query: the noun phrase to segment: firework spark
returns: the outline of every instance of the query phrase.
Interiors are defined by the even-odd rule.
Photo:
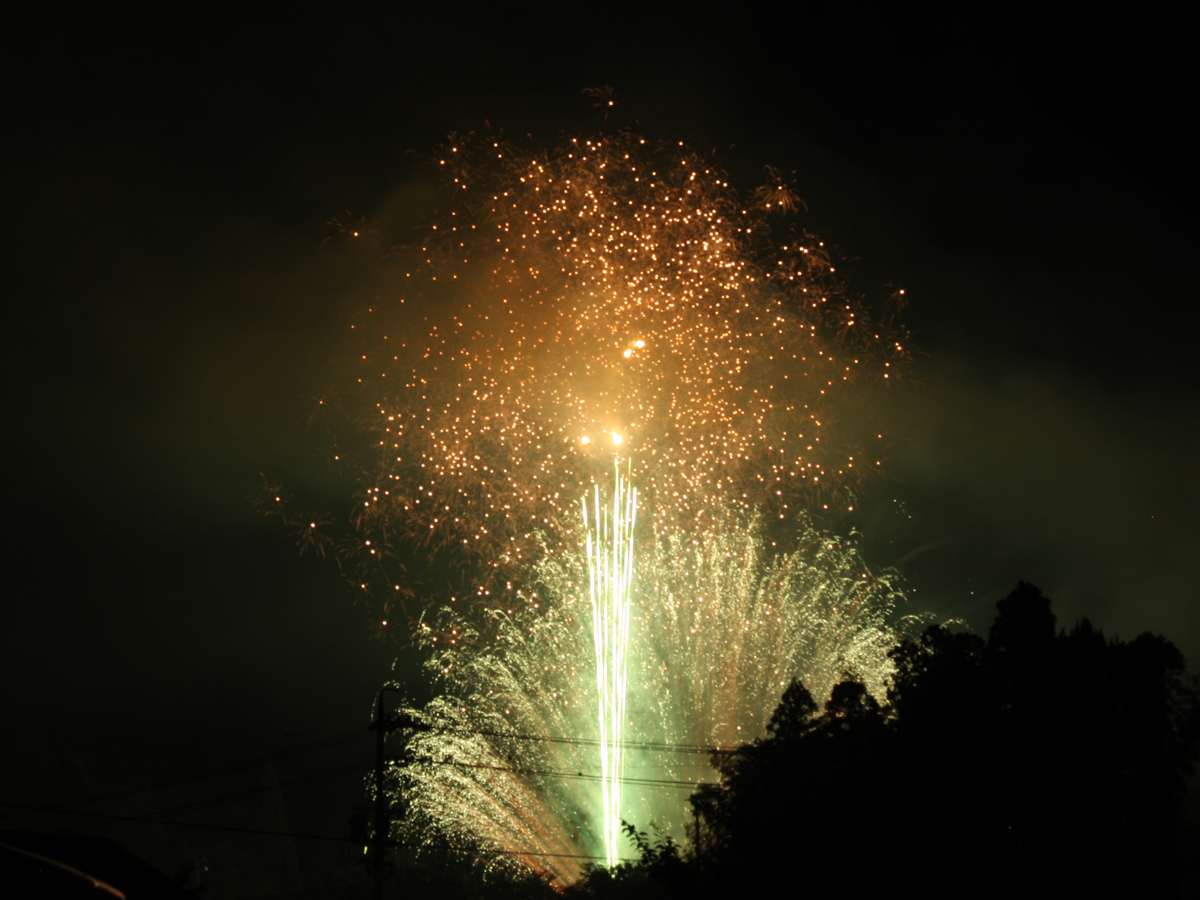
[[[673,530],[644,543],[635,566],[629,653],[630,689],[619,745],[623,756],[620,818],[655,825],[680,839],[686,836],[688,793],[699,783],[714,780],[710,753],[760,737],[787,683],[800,678],[823,698],[846,673],[861,678],[881,698],[891,670],[886,651],[895,643],[894,613],[900,598],[894,574],[869,572],[852,544],[807,526],[799,532],[797,551],[773,556],[760,523],[740,511],[715,511],[698,531]],[[412,738],[410,749],[416,761],[397,772],[396,795],[410,810],[403,826],[409,838],[469,847],[501,867],[537,872],[562,885],[578,879],[586,862],[612,861],[602,750],[608,745],[595,713],[599,693],[593,665],[589,561],[583,549],[549,550],[537,568],[538,591],[511,613],[494,611],[495,628],[478,630],[455,608],[440,609],[422,639],[441,693],[430,705],[409,711],[435,727]]]
[[[589,522],[587,497],[582,504],[589,589],[592,611],[592,632],[595,658],[601,763],[603,824],[606,859],[611,866],[616,863],[620,841],[623,735],[628,685],[627,656],[629,641],[634,563],[634,535],[636,527],[637,491],[621,474],[619,461],[614,461],[615,476],[611,502],[611,514],[602,506],[599,485],[594,487],[592,516]],[[613,435],[613,443],[619,445],[619,435]]]
[[[879,464],[882,435],[856,436],[844,425],[862,382],[887,384],[908,361],[907,339],[890,310],[878,315],[847,294],[824,243],[784,224],[802,205],[779,174],[743,203],[712,163],[681,145],[658,145],[625,132],[530,154],[498,140],[452,140],[437,163],[452,194],[445,212],[410,246],[397,250],[401,284],[353,326],[362,341],[355,390],[341,393],[348,414],[356,404],[372,445],[350,534],[339,544],[339,559],[359,591],[385,600],[422,593],[415,634],[439,689],[437,699],[412,712],[433,727],[411,737],[408,763],[392,772],[397,799],[410,811],[402,827],[414,840],[443,841],[565,885],[578,878],[586,861],[618,859],[617,821],[652,822],[682,838],[688,789],[711,778],[710,752],[760,736],[787,682],[800,677],[819,698],[849,671],[881,694],[897,592],[890,575],[872,576],[850,545],[813,528],[804,511],[852,504],[855,489]],[[611,476],[613,446],[627,459],[602,516],[600,486]],[[313,547],[324,548],[323,519],[296,526]],[[594,513],[581,524],[575,504],[590,495]],[[635,519],[634,482],[645,515]]]
[[[854,406],[853,386],[864,380],[885,385],[908,360],[907,339],[887,311],[879,317],[844,291],[828,248],[806,232],[785,230],[797,203],[783,203],[779,184],[743,203],[713,164],[682,146],[654,145],[632,134],[574,140],[546,154],[527,153],[497,140],[453,141],[438,162],[453,193],[448,210],[414,244],[395,253],[404,265],[394,299],[377,301],[354,328],[361,341],[356,390],[344,392],[371,433],[376,454],[365,467],[353,534],[343,545],[349,576],[362,592],[386,599],[419,581],[421,593],[440,602],[450,594],[493,608],[508,608],[536,551],[533,533],[569,520],[578,498],[606,479],[608,436],[618,436],[656,527],[686,526],[713,503],[736,504],[778,523],[810,507],[850,506],[855,488],[880,462],[881,435],[857,436],[839,424]]]

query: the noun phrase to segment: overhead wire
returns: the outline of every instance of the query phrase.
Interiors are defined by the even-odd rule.
[[[449,765],[461,768],[475,768],[517,774],[557,777],[595,781],[600,781],[603,776],[596,774],[586,774],[582,772],[569,772],[505,767],[485,764],[459,762],[452,759],[444,760],[421,759],[412,761],[420,764]],[[687,781],[672,779],[622,778],[618,780],[623,784],[646,786],[672,786],[696,788],[713,782]]]
[[[353,763],[322,770],[292,779],[217,797],[157,810],[142,815],[147,816],[155,816],[182,813],[230,803],[260,795],[302,786],[342,774],[358,771],[369,770],[372,760],[361,760]],[[57,810],[67,815],[77,815],[73,810]],[[68,833],[88,829],[84,828],[66,829]]]
[[[360,845],[377,843],[372,839],[341,838],[332,836],[200,823],[162,820],[148,817],[76,811],[70,815],[116,820],[133,821],[195,829],[323,841]],[[444,844],[416,843],[389,839],[378,843],[388,847],[406,847],[416,849],[442,849],[457,852],[485,853],[500,856],[534,856],[594,860],[603,860],[602,856],[579,854],[553,853],[491,848],[483,851],[449,843]],[[39,807],[5,801],[0,801],[0,806],[38,811]],[[621,861],[637,861],[631,858]]]
[[[164,779],[150,784],[45,807],[43,811],[66,811],[78,806],[84,806],[151,792],[229,774],[266,763],[292,758],[309,753],[350,744],[367,736],[367,730],[359,728],[351,732],[342,732],[336,735],[273,753],[251,757],[196,773]],[[0,816],[0,821],[17,818],[19,815]]]

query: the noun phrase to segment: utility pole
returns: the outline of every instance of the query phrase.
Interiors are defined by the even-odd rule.
[[[391,818],[391,811],[384,790],[385,765],[390,761],[403,764],[403,757],[388,761],[385,752],[385,739],[387,734],[398,729],[428,730],[429,726],[406,714],[385,715],[384,692],[400,693],[399,687],[385,686],[379,690],[375,722],[369,728],[376,731],[375,800],[373,841],[374,845],[373,871],[375,900],[384,900],[384,849],[392,844],[389,838]]]
[[[375,900],[383,900],[383,861],[384,845],[390,829],[390,815],[384,791],[385,740],[386,732],[384,705],[384,693],[395,688],[384,687],[379,691],[375,721],[373,727],[376,732],[375,801],[374,844],[373,872]]]

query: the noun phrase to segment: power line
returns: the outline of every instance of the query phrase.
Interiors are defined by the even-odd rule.
[[[435,727],[430,729],[442,733],[459,733],[508,738],[519,740],[591,746],[599,746],[603,743],[598,739],[576,738],[536,735],[484,730],[441,728]],[[699,745],[674,744],[663,742],[638,742],[622,741],[609,744],[628,749],[637,749],[658,751],[703,754],[708,755],[719,752],[727,752],[736,748],[723,748]]]
[[[606,743],[594,738],[578,738],[543,735],[536,735],[494,730],[461,728],[423,723],[412,727],[416,730],[446,734],[466,734],[550,743],[589,746],[600,746]],[[636,749],[656,751],[701,754],[708,755],[733,751],[737,747],[719,747],[695,744],[676,744],[665,742],[643,741],[645,742],[622,741],[609,744],[627,749]]]
[[[356,729],[351,732],[345,732],[275,753],[249,758],[194,774],[170,778],[141,787],[136,787],[44,808],[45,811],[65,811],[74,807],[92,804],[154,791],[228,774],[265,763],[286,759],[316,751],[330,749],[360,740],[367,735],[366,729]],[[0,821],[17,818],[20,814],[1,817]]]
[[[272,785],[268,785],[222,796],[158,810],[142,814],[147,817],[194,811],[198,809],[220,805],[287,788],[298,787],[341,774],[356,771],[366,771],[370,766],[370,759],[322,770]],[[59,808],[50,810],[60,812],[66,815],[80,815],[80,812]],[[85,826],[66,830],[69,833],[86,830]]]
[[[69,815],[116,820],[133,821],[195,829],[323,841],[352,844],[362,846],[365,842],[358,839],[240,827],[154,819],[143,816],[133,816],[77,811]],[[419,849],[435,849],[501,856],[524,856],[589,860],[605,860],[605,856],[534,851],[508,850],[495,848],[481,849],[451,844],[438,844],[388,840],[383,842],[386,846]],[[39,807],[0,801],[2,806],[39,812]],[[622,858],[622,862],[637,862],[635,858]]]
[[[518,774],[557,777],[595,781],[603,780],[601,775],[566,772],[550,770],[520,769],[477,763],[468,763],[451,760],[418,759],[414,761],[420,764],[447,765],[463,768],[474,768]],[[696,782],[667,779],[623,778],[617,780],[623,785],[658,786],[677,786],[695,788],[714,782]]]
[[[367,729],[356,729],[305,744],[271,753],[252,757],[189,775],[172,777],[148,784],[42,808],[44,812],[68,811],[78,806],[84,806],[151,792],[229,774],[251,767],[350,744],[367,736]],[[508,739],[594,747],[602,745],[598,739],[578,738],[505,732],[493,730],[435,727],[431,729],[440,733],[500,737]],[[723,748],[709,747],[698,745],[679,745],[662,742],[619,742],[619,746],[626,749],[703,754],[722,752]],[[0,817],[0,822],[22,817],[24,812]],[[182,811],[192,807],[177,807],[162,812]]]
[[[268,762],[349,744],[366,736],[366,732],[356,729],[265,756],[258,756],[190,775],[167,779],[145,786],[45,807],[5,803],[7,808],[18,808],[22,811],[1,818],[11,819],[32,814],[58,812],[68,815],[105,818],[115,821],[151,821],[150,817],[183,813],[234,802],[277,790],[297,787],[348,772],[367,769],[371,762],[367,760],[322,770],[278,783],[196,802],[161,809],[138,816],[124,816],[78,811],[75,807],[124,798],[228,774]],[[602,775],[546,769],[520,768],[426,758],[414,761],[423,765],[444,765],[504,772],[519,775],[600,781]],[[593,739],[519,734],[496,731],[464,729],[437,729],[443,733],[501,737],[572,745],[595,746],[601,742]],[[708,782],[633,777],[621,779],[621,783],[633,786],[662,786],[694,789]],[[714,749],[695,746],[626,742],[623,746],[690,752],[710,751]],[[68,833],[87,830],[84,826],[68,829]],[[174,823],[191,827],[216,827],[182,823]]]

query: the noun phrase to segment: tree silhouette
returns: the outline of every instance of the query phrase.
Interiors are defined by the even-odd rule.
[[[1107,638],[1086,620],[1059,634],[1050,603],[1034,586],[1022,583],[1001,602],[987,639],[934,626],[891,652],[897,670],[884,707],[857,681],[842,682],[821,709],[799,682],[789,686],[762,739],[717,757],[720,781],[693,794],[694,827],[690,849],[640,842],[643,862],[604,882],[590,880],[577,888],[581,896],[720,896],[832,891],[860,893],[918,887],[927,895],[1005,896],[1053,891],[1168,895],[1175,876],[1173,828],[1200,738],[1200,694],[1178,650],[1164,638],[1147,633],[1129,642]]]

